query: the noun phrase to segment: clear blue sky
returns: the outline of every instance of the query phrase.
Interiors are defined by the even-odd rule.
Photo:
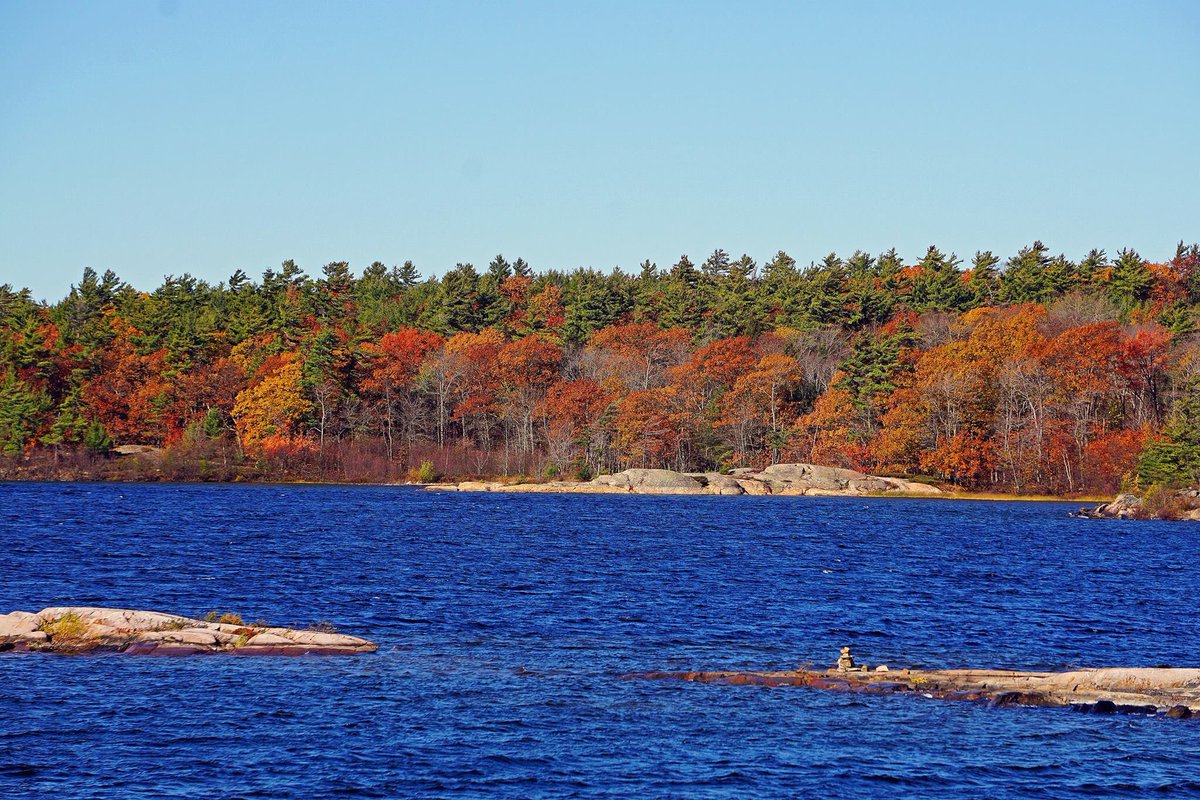
[[[782,248],[804,264],[832,251],[897,249],[911,261],[931,242],[966,257],[981,248],[1006,256],[1036,238],[1076,259],[1093,246],[1167,258],[1179,239],[1200,240],[1200,2],[699,3],[599,2],[56,2],[5,0],[0,5],[0,282],[31,287],[38,298],[59,299],[87,266],[112,269],[141,289],[184,271],[217,282],[241,267],[254,276],[292,257],[312,275],[327,261],[348,260],[356,273],[376,258],[390,265],[411,258],[426,276],[468,260],[482,268],[498,251],[539,268],[634,268],[646,257],[666,267],[686,252],[697,262],[717,247],[763,261]]]

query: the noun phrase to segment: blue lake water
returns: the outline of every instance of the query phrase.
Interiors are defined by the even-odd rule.
[[[913,697],[863,697],[807,690],[623,679],[639,670],[787,667],[831,663],[844,643],[870,664],[1047,669],[1101,665],[1197,665],[1200,634],[1197,524],[1070,520],[1070,504],[819,498],[674,497],[436,494],[399,488],[169,485],[0,484],[0,611],[70,604],[142,608],[192,614],[218,609],[284,624],[325,620],[381,643],[378,654],[356,657],[265,658],[0,655],[0,790],[5,796],[104,797],[803,797],[832,792],[849,797],[1052,797],[1200,794],[1200,723],[1122,715],[1097,717],[1060,709],[1002,709]]]

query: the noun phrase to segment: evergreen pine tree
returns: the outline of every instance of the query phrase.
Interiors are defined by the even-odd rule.
[[[1112,267],[1106,287],[1106,294],[1118,307],[1127,312],[1144,302],[1148,297],[1153,284],[1153,277],[1140,255],[1131,249],[1122,249]]]

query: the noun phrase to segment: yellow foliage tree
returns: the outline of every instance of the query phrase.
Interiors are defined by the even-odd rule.
[[[291,437],[296,425],[311,408],[311,402],[305,398],[302,389],[302,367],[296,354],[286,353],[266,360],[259,372],[262,378],[237,395],[232,413],[243,448],[249,454],[261,454],[265,441]]]

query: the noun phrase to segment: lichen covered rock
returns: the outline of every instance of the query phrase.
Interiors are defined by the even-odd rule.
[[[343,634],[195,619],[182,616],[149,611],[92,607],[50,607],[36,613],[17,611],[0,616],[0,650],[64,653],[117,652],[138,655],[185,655],[209,653],[256,655],[353,654],[374,652],[378,646],[368,640]]]

